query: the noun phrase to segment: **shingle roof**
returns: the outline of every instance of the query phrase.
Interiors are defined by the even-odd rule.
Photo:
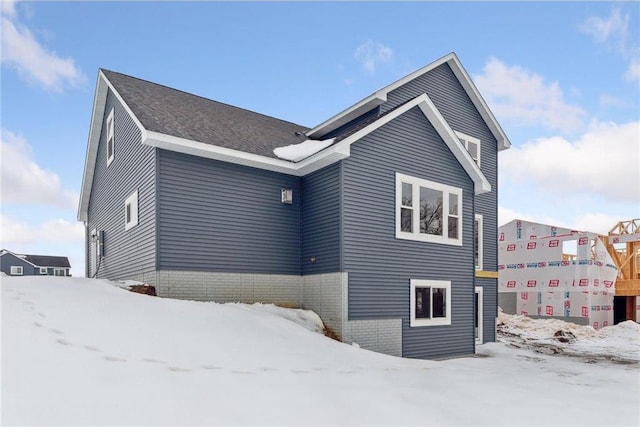
[[[70,268],[70,263],[67,257],[57,256],[28,255],[24,255],[24,259],[33,264],[37,266],[45,267],[49,267]]]
[[[273,149],[278,147],[301,142],[306,139],[304,133],[309,129],[303,126],[198,96],[119,73],[102,69],[101,70],[142,124],[147,130],[218,146],[274,158]]]

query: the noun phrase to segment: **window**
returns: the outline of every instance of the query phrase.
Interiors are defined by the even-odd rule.
[[[114,110],[112,109],[107,118],[106,124],[107,126],[107,166],[110,165],[114,158]]]
[[[39,273],[42,275],[44,275],[48,274],[48,270],[47,267],[40,267],[39,269]]]
[[[480,166],[480,140],[476,138],[464,134],[456,131],[456,134],[461,142],[469,153],[473,160]]]
[[[411,313],[410,326],[426,326],[447,325],[451,324],[451,281],[427,280],[410,280],[410,295]]]
[[[128,230],[138,224],[138,190],[136,190],[125,200],[125,230]]]
[[[63,268],[55,268],[54,271],[54,275],[57,276],[66,276],[66,270]]]
[[[396,217],[396,238],[457,245],[462,245],[462,190],[454,187],[396,173],[396,198],[397,202]]]
[[[475,214],[474,241],[474,247],[475,269],[478,270],[483,270],[483,217],[479,214]]]
[[[474,329],[474,333],[476,344],[482,344],[484,340],[483,339],[483,288],[475,286],[475,311],[474,322],[475,326]]]
[[[10,269],[10,274],[13,275],[23,275],[23,267],[21,266],[11,266]]]

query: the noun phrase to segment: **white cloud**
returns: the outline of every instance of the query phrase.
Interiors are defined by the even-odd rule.
[[[378,66],[382,64],[390,63],[393,58],[393,50],[390,48],[378,42],[369,40],[357,47],[354,53],[354,57],[358,63],[360,63],[367,72],[371,74],[375,73]]]
[[[598,101],[600,106],[604,107],[615,106],[622,106],[626,105],[624,101],[621,99],[612,95],[610,95],[605,93],[605,94],[600,95]]]
[[[48,91],[61,92],[66,85],[76,86],[84,83],[86,79],[82,72],[76,67],[72,58],[62,58],[54,51],[49,51],[39,43],[27,27],[19,25],[14,19],[16,14],[13,1],[2,7],[1,25],[2,29],[1,38],[1,62],[16,69],[21,76],[29,81],[35,81]]]
[[[538,139],[521,147],[515,147],[501,154],[500,165],[501,180],[529,181],[537,183],[547,191],[565,195],[578,194],[598,195],[606,200],[636,203],[640,203],[640,190],[638,186],[640,179],[639,165],[640,155],[640,122],[633,122],[619,125],[614,123],[600,123],[594,122],[586,133],[573,141],[558,136]]]
[[[591,36],[596,42],[603,43],[611,40],[615,40],[619,43],[624,44],[627,38],[629,18],[629,14],[622,15],[620,8],[613,8],[609,17],[607,18],[602,18],[598,16],[593,16],[589,18],[578,27],[584,33]]]
[[[516,219],[544,224],[548,224],[553,225],[560,226],[560,222],[555,218],[545,215],[540,216],[532,215],[517,211],[513,209],[508,208],[498,204],[498,225],[501,226],[506,224]]]
[[[0,215],[0,229],[2,233],[0,236],[0,247],[8,249],[18,246],[22,247],[31,244],[44,242],[55,243],[63,245],[78,245],[82,247],[84,239],[84,227],[82,223],[78,222],[69,222],[63,219],[52,219],[35,225],[20,221],[5,215]]]
[[[15,5],[17,2],[17,0],[0,0],[0,13],[3,15],[13,18],[16,14],[15,9]]]
[[[586,213],[575,218],[575,224],[574,228],[578,230],[593,232],[605,235],[621,220],[627,219],[613,216],[601,213]]]
[[[580,107],[565,102],[563,92],[557,82],[546,82],[543,77],[519,66],[508,66],[499,59],[493,57],[488,60],[481,75],[475,76],[474,81],[496,115],[501,120],[510,121],[518,125],[540,125],[549,129],[571,132],[577,130],[582,126],[585,113]]]
[[[629,81],[640,81],[640,61],[636,60],[632,60],[627,69],[625,75],[625,79]]]
[[[1,193],[2,203],[26,203],[53,206],[68,209],[74,209],[77,205],[79,195],[73,190],[62,189],[58,174],[42,169],[34,160],[31,148],[25,140],[2,128],[0,132],[0,150],[2,154],[2,165],[0,173]]]

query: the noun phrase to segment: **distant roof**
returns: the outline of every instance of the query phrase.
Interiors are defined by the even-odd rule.
[[[57,256],[30,255],[24,255],[24,259],[37,266],[44,267],[50,267],[71,268],[70,263],[67,257]]]
[[[147,130],[213,145],[274,158],[273,149],[286,145],[299,143],[308,138],[304,134],[310,128],[212,100],[120,73],[102,69],[102,72]]]

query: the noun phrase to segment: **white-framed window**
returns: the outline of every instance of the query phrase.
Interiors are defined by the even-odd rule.
[[[48,271],[47,267],[39,267],[39,272],[41,275],[45,275],[49,272]]]
[[[125,201],[125,230],[128,230],[138,224],[138,190],[136,189]]]
[[[107,142],[107,166],[110,165],[114,158],[114,151],[115,147],[114,142],[114,110],[112,109],[109,114],[107,118],[106,124]]]
[[[66,276],[66,269],[62,268],[55,268],[54,271],[54,275],[57,276]]]
[[[402,174],[396,172],[396,238],[455,245],[462,246],[462,189]]]
[[[480,139],[473,137],[457,131],[455,131],[456,135],[469,153],[473,160],[480,166],[480,153],[481,143]]]
[[[483,287],[477,286],[475,288],[475,300],[474,333],[476,344],[483,344]]]
[[[475,214],[474,235],[474,248],[475,270],[483,270],[483,216],[479,214]]]
[[[451,325],[451,282],[438,280],[423,280],[411,279],[410,282],[410,327],[426,326]]]
[[[11,266],[10,269],[10,274],[13,275],[23,275],[23,267],[21,266]]]

